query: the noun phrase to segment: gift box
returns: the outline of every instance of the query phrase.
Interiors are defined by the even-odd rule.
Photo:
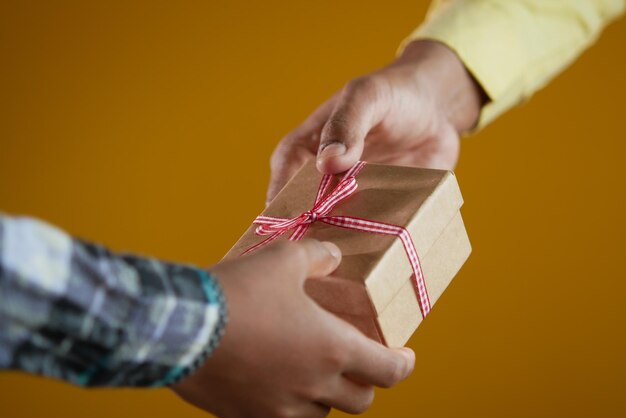
[[[455,175],[448,171],[361,163],[348,174],[323,177],[316,169],[314,162],[308,162],[287,184],[225,257],[231,258],[253,250],[274,239],[298,239],[304,237],[333,242],[342,249],[343,259],[336,271],[328,277],[308,279],[305,285],[306,291],[318,304],[354,325],[366,335],[391,347],[403,346],[410,337],[469,256],[471,248],[460,213],[463,200]]]

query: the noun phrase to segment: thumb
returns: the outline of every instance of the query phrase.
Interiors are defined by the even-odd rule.
[[[304,239],[296,242],[283,240],[272,243],[256,252],[242,257],[241,261],[246,260],[246,264],[232,260],[236,267],[245,264],[247,270],[258,272],[272,272],[275,277],[290,277],[302,283],[308,278],[315,277],[324,277],[331,273],[339,266],[341,259],[341,251],[335,244],[311,239]]]
[[[317,158],[317,166],[321,173],[334,174],[347,170],[361,158],[363,152],[365,139],[370,130],[381,122],[389,105],[388,100],[383,93],[381,82],[373,77],[363,77],[351,81],[344,88],[334,109],[322,130]]]
[[[323,277],[328,275],[334,271],[339,265],[342,257],[340,249],[334,244],[330,242],[323,242],[312,239],[305,239],[296,242],[290,241],[281,241],[274,246],[275,250],[278,254],[271,256],[274,265],[277,262],[282,264],[284,271],[288,272],[289,276],[298,277],[303,281],[308,278],[315,277]]]
[[[298,254],[294,254],[294,258],[300,266],[305,267],[305,278],[326,276],[333,272],[339,265],[342,257],[341,250],[333,243],[325,241],[324,242],[311,239],[304,239],[291,246],[290,250],[298,252]]]

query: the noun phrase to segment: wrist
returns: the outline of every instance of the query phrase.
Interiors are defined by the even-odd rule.
[[[488,101],[488,97],[481,86],[469,72],[454,51],[441,42],[429,40],[419,40],[409,43],[393,64],[395,66],[414,66],[415,81],[419,90],[429,92],[435,104],[443,115],[459,134],[465,133],[477,125],[482,107]]]

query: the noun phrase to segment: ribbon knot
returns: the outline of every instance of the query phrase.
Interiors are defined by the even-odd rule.
[[[426,317],[430,311],[431,307],[418,255],[409,232],[403,227],[382,222],[347,216],[329,215],[333,208],[356,191],[358,186],[356,176],[367,163],[360,161],[347,171],[337,185],[331,192],[327,193],[332,181],[333,175],[324,175],[322,179],[312,208],[293,218],[282,218],[260,215],[255,219],[254,224],[259,225],[256,229],[256,235],[269,235],[269,237],[247,249],[243,254],[249,253],[279,238],[287,232],[293,230],[288,240],[296,241],[301,239],[312,224],[316,222],[320,222],[339,227],[371,233],[396,236],[401,240],[413,271],[412,277],[422,316]]]
[[[307,215],[308,219],[307,218],[307,223],[311,224],[317,221],[318,217],[318,214],[314,211],[308,211],[304,213]]]
[[[347,172],[342,179],[330,193],[326,193],[331,184],[332,176],[328,175],[324,176],[316,197],[313,208],[293,218],[278,218],[261,215],[257,217],[254,223],[259,225],[256,229],[256,235],[271,235],[268,239],[247,250],[244,254],[253,251],[259,246],[264,245],[278,238],[287,232],[293,230],[289,240],[300,240],[310,225],[318,221],[323,221],[330,217],[328,215],[337,204],[351,195],[357,190],[358,185],[355,176],[363,167],[358,165],[359,168]],[[353,168],[357,167],[357,163]]]

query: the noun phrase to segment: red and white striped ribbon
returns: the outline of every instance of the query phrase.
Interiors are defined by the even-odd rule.
[[[327,194],[333,175],[323,175],[312,209],[294,218],[280,218],[261,215],[257,217],[253,223],[259,225],[256,229],[256,235],[269,235],[269,237],[246,250],[243,254],[249,253],[279,238],[289,231],[293,230],[288,239],[293,241],[300,240],[312,224],[317,221],[339,227],[371,233],[395,236],[400,238],[412,268],[413,272],[412,278],[421,312],[423,317],[427,316],[431,309],[430,301],[426,287],[421,265],[415,246],[408,230],[401,226],[349,216],[334,216],[329,214],[336,205],[357,191],[358,184],[355,178],[367,163],[359,161],[347,171],[334,189]]]

